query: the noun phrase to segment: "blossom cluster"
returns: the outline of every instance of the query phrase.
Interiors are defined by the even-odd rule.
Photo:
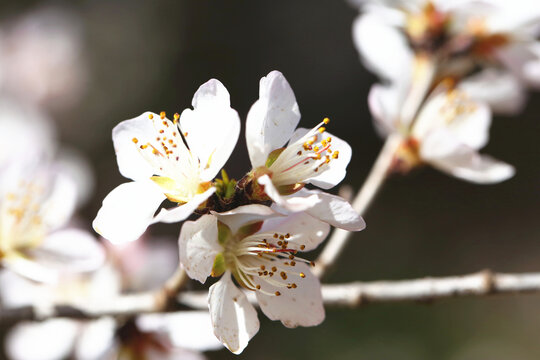
[[[496,183],[510,178],[515,173],[512,166],[478,152],[488,141],[492,113],[515,114],[521,111],[525,101],[526,87],[539,87],[538,69],[540,62],[537,38],[540,7],[529,1],[510,2],[495,0],[480,1],[390,0],[356,0],[352,2],[362,10],[353,27],[353,38],[364,64],[382,79],[384,83],[374,85],[369,95],[369,105],[378,131],[385,137],[391,134],[400,134],[403,139],[401,148],[396,157],[396,166],[406,171],[421,164],[429,164],[458,178],[477,183]]]
[[[213,79],[202,85],[195,93],[192,103],[193,109],[187,109],[169,119],[163,111],[159,114],[148,112],[119,124],[113,129],[113,141],[120,173],[133,181],[119,185],[104,199],[93,225],[97,232],[114,244],[137,240],[149,225],[159,222],[173,223],[183,221],[194,213],[202,216],[197,220],[184,222],[179,239],[180,261],[189,276],[203,283],[209,276],[222,278],[210,287],[208,301],[214,332],[218,339],[234,353],[240,353],[259,329],[256,311],[240,288],[253,291],[263,312],[272,320],[279,320],[288,327],[317,325],[324,320],[324,312],[319,281],[310,271],[312,262],[298,256],[298,252],[312,250],[326,238],[331,226],[353,231],[363,230],[365,222],[346,200],[323,191],[307,189],[308,183],[327,190],[338,184],[345,176],[352,152],[348,143],[325,131],[330,120],[326,118],[311,129],[297,128],[300,118],[299,108],[290,85],[280,72],[274,70],[260,81],[259,98],[250,109],[246,122],[246,137],[252,169],[238,181],[229,178],[223,167],[234,149],[240,132],[240,120],[237,112],[231,108],[229,93],[220,81]],[[221,169],[222,179],[214,179]]]

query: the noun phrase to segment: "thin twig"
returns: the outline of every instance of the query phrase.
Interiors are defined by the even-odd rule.
[[[394,155],[402,140],[401,136],[397,134],[393,134],[388,137],[364,184],[351,205],[360,215],[364,215],[375,196],[386,178],[390,166],[393,160]],[[328,268],[332,266],[343,251],[350,237],[351,233],[341,229],[335,229],[318,258],[315,262],[316,266],[313,270],[318,277],[322,277],[326,272]]]
[[[498,294],[540,293],[540,273],[505,274],[486,271],[460,276],[391,281],[357,282],[342,284],[322,285],[323,300],[326,306],[355,308],[364,305],[386,303],[417,302],[427,303],[437,300],[462,297],[481,297]],[[151,292],[131,295],[125,295],[112,299],[108,299],[106,303],[98,307],[94,306],[70,306],[60,305],[52,306],[48,312],[38,311],[31,307],[25,307],[9,309],[0,309],[0,323],[13,322],[28,320],[43,320],[55,317],[63,317],[81,319],[90,319],[105,316],[120,316],[172,311],[173,309],[158,309]],[[208,291],[182,292],[177,297],[177,305],[195,309],[208,309]],[[256,299],[253,292],[246,292],[251,302],[256,304]]]

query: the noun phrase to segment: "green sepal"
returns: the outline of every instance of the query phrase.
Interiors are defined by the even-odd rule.
[[[228,200],[234,197],[236,189],[237,181],[229,178],[227,172],[226,174],[225,168],[221,170],[222,179],[216,179],[214,183],[216,190],[216,195],[220,198],[224,200]]]
[[[285,149],[285,147],[284,147],[272,151],[268,156],[266,161],[265,166],[268,168],[276,161],[279,156]]]
[[[225,224],[222,222],[218,220],[217,222],[218,230],[218,241],[220,245],[225,246],[226,242],[231,238],[232,238],[232,232],[230,228]]]
[[[218,277],[222,275],[226,270],[226,266],[225,259],[223,253],[220,253],[216,255],[213,265],[211,273],[212,278],[213,277]]]

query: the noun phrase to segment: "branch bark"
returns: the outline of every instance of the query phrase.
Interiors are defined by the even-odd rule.
[[[540,273],[527,273],[515,274],[493,273],[488,270],[463,276],[457,276],[390,281],[360,282],[341,284],[330,284],[322,286],[323,299],[326,306],[337,307],[355,308],[369,304],[412,302],[429,303],[436,300],[464,297],[483,297],[493,295],[540,293]],[[174,311],[180,308],[203,309],[208,309],[207,291],[181,292],[177,297],[176,307],[159,308],[154,292],[120,296],[114,299],[108,299],[104,304],[88,306],[82,304],[77,307],[58,304],[45,311],[30,307],[26,307],[10,309],[0,309],[0,323],[30,320],[44,320],[54,317],[66,317],[80,319],[90,319],[105,316],[132,316],[145,313]],[[247,292],[248,297],[252,303],[256,305],[256,300],[253,292]]]

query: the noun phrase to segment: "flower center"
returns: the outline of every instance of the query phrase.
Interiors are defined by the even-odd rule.
[[[141,143],[141,140],[135,137],[132,140],[139,152],[148,163],[155,169],[156,173],[151,179],[161,187],[169,200],[179,203],[186,203],[197,194],[203,192],[208,188],[200,179],[200,166],[199,161],[191,152],[185,144],[184,139],[188,136],[188,132],[182,133],[178,123],[179,114],[174,114],[174,121],[167,120],[165,112],[161,112],[159,119],[150,113],[149,120],[151,120],[156,131],[154,137],[150,139],[145,143]]]
[[[10,252],[15,251],[20,251],[38,246],[41,242],[45,235],[45,229],[40,212],[41,208],[39,200],[42,198],[43,190],[34,184],[22,182],[20,185],[23,189],[20,194],[8,193],[4,198],[0,200],[0,255],[4,256]]]
[[[291,185],[305,182],[320,172],[327,170],[329,162],[339,157],[339,150],[332,150],[332,138],[326,134],[324,125],[328,124],[330,120],[326,118],[302,137],[293,143],[288,145],[272,164],[268,168],[272,173],[272,181],[277,186]]]
[[[296,256],[297,252],[305,249],[305,245],[297,243],[291,234],[267,233],[259,233],[239,240],[234,239],[226,244],[224,255],[227,266],[233,273],[238,282],[247,289],[261,292],[267,295],[280,296],[282,290],[298,288],[296,283],[287,281],[290,275],[295,275],[305,279],[306,274],[294,270],[298,261],[314,265],[314,263]],[[263,282],[277,290],[270,292],[261,288]]]

